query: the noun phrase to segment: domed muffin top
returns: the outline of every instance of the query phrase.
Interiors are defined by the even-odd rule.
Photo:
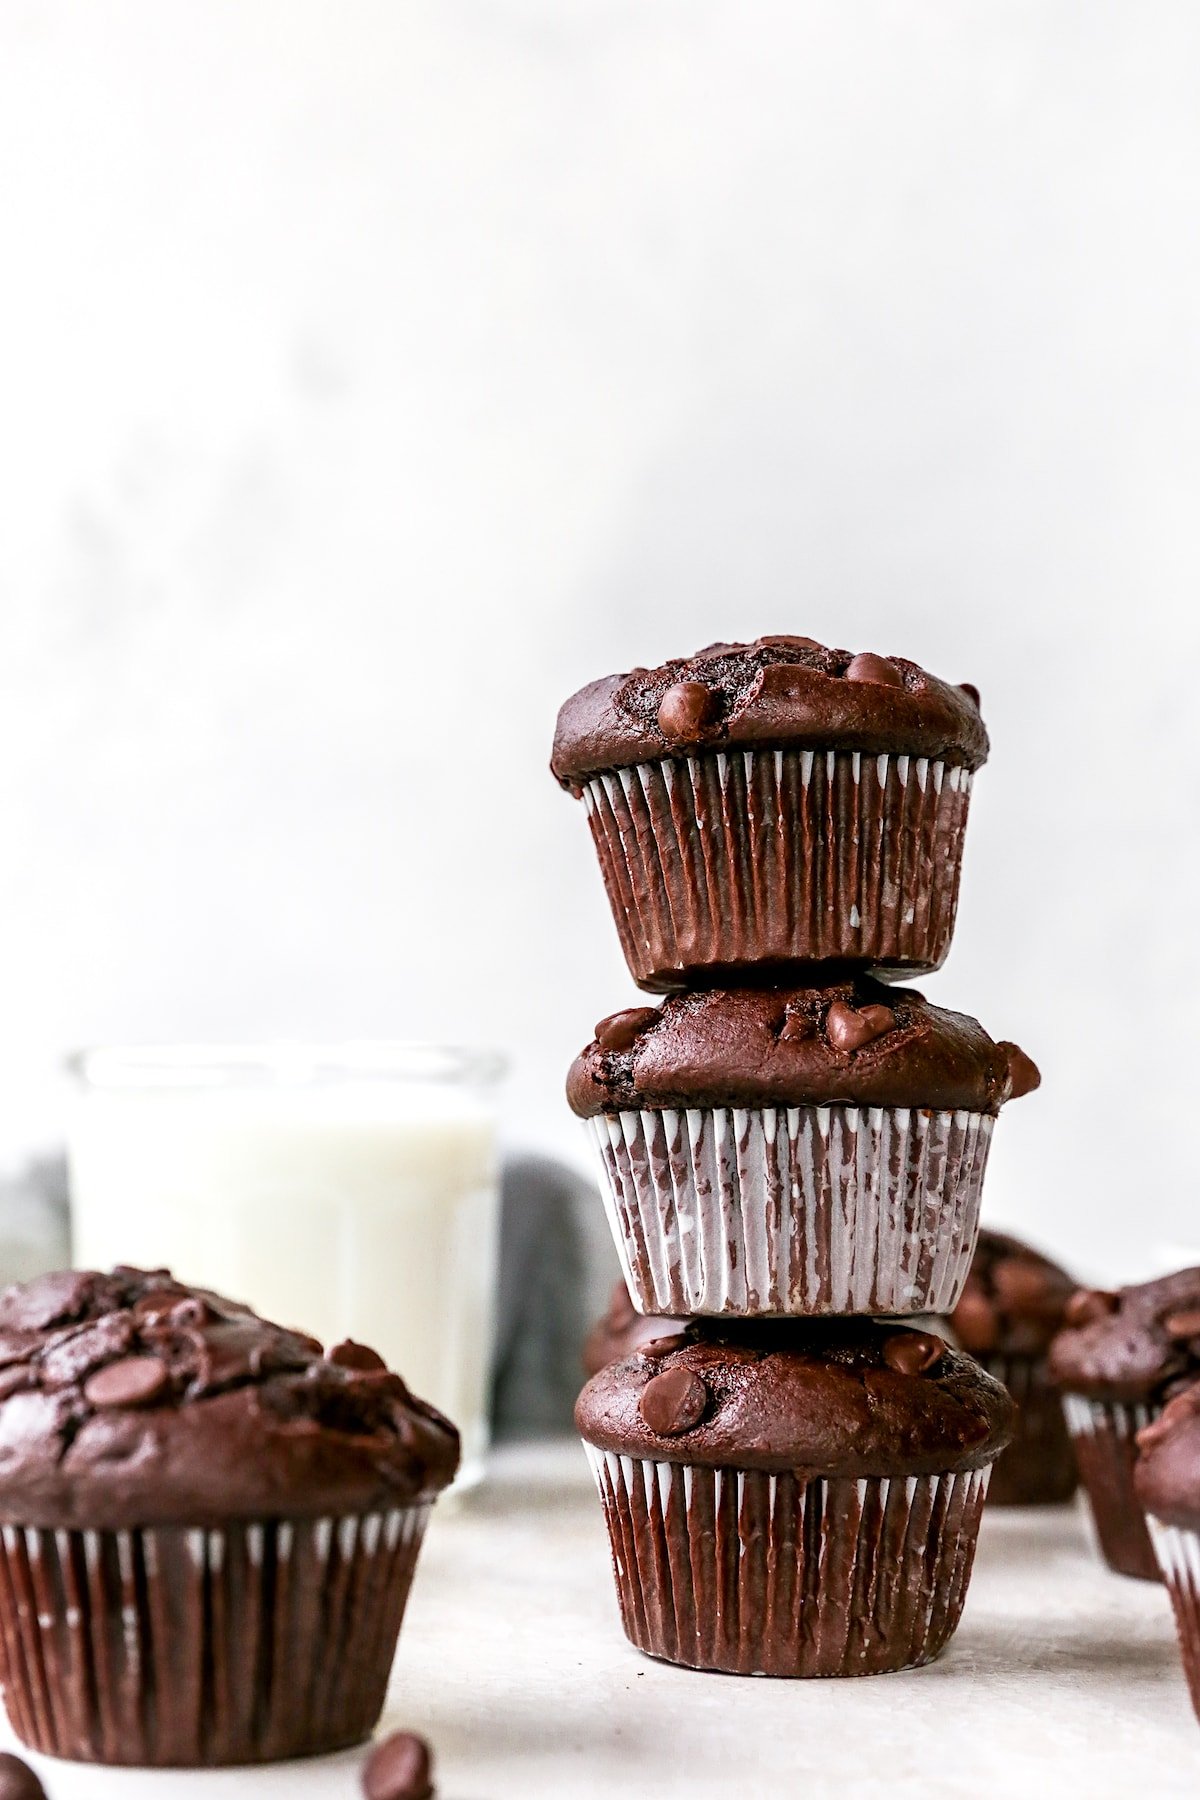
[[[6,1289],[0,1297],[0,1522],[44,1528],[117,1529],[169,1524],[216,1527],[232,1519],[297,1519],[385,1510],[430,1497],[450,1481],[458,1463],[458,1432],[364,1346],[346,1342],[324,1355],[316,1340],[267,1322],[244,1306],[175,1281],[168,1272],[118,1267],[109,1274],[64,1270]]]
[[[624,1279],[614,1283],[607,1313],[594,1324],[584,1343],[582,1359],[585,1372],[590,1376],[609,1364],[630,1354],[645,1342],[674,1335],[685,1329],[686,1321],[644,1315],[637,1313]]]
[[[1066,1304],[1078,1285],[1063,1269],[1015,1237],[983,1228],[980,1232],[977,1247],[961,1300],[949,1319],[956,1339],[967,1351],[980,1355],[1042,1356],[1062,1324]]]
[[[1052,1341],[1049,1360],[1050,1375],[1062,1389],[1101,1401],[1137,1403],[1162,1400],[1200,1375],[1200,1268],[1189,1268],[1150,1282],[1112,1291],[1082,1289],[1068,1300],[1064,1327]]]
[[[1137,1497],[1148,1514],[1167,1524],[1191,1531],[1200,1531],[1200,1383],[1194,1382],[1170,1399],[1160,1416],[1137,1435],[1138,1457],[1134,1475]]]
[[[745,644],[713,644],[691,656],[593,681],[565,702],[558,717],[550,768],[563,786],[575,790],[593,775],[643,762],[713,750],[764,747],[846,750],[937,759],[974,770],[986,760],[989,746],[974,687],[943,682],[907,659],[827,648],[806,637],[770,635]]]
[[[568,1103],[582,1117],[633,1109],[848,1103],[859,1106],[912,1106],[996,1113],[1006,1100],[1029,1091],[1041,1080],[1033,1063],[1014,1044],[994,1042],[977,1022],[966,1015],[931,1006],[912,988],[888,987],[862,974],[822,985],[700,990],[669,997],[661,1006],[632,1008],[599,1022],[595,1038],[573,1063],[567,1082]]]
[[[574,1419],[584,1440],[598,1448],[639,1458],[713,1467],[853,1477],[933,1474],[981,1468],[993,1460],[1010,1440],[1014,1408],[1007,1391],[972,1360],[930,1333],[864,1319],[741,1321],[735,1328],[694,1321],[680,1335],[651,1344],[594,1375],[578,1398]]]

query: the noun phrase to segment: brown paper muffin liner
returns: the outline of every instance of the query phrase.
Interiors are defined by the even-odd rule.
[[[339,1749],[366,1739],[381,1713],[394,1650],[429,1509],[422,1505],[356,1517],[229,1525],[218,1531],[175,1527],[114,1531],[80,1531],[4,1528],[0,1534],[0,1680],[10,1723],[22,1742],[40,1752],[76,1760],[119,1765],[188,1766],[258,1763]]]
[[[952,1312],[968,1274],[977,1236],[982,1184],[994,1121],[988,1114],[835,1105],[756,1109],[728,1108],[621,1112],[587,1120],[600,1157],[605,1208],[634,1303],[647,1316],[884,1315]]]
[[[944,961],[953,931],[972,772],[929,759],[843,751],[765,750],[721,753],[644,764],[591,778],[583,796],[613,914],[631,972],[638,984],[658,992],[804,962],[856,961],[898,971],[932,970]]]
[[[989,1470],[927,1477],[823,1480],[630,1459],[586,1444],[608,1525],[622,1623],[629,1639],[648,1655],[695,1668],[790,1677],[863,1675],[893,1671],[926,1663],[938,1655],[958,1625],[971,1569]]]
[[[1174,1614],[1185,1674],[1194,1710],[1200,1719],[1200,1534],[1167,1525],[1149,1516],[1147,1524],[1162,1579],[1168,1589]]]
[[[977,1362],[1009,1391],[1017,1406],[1014,1437],[994,1466],[988,1497],[989,1506],[1007,1506],[1061,1504],[1071,1499],[1078,1485],[1078,1471],[1060,1394],[1049,1382],[1046,1361],[1041,1355],[976,1355]]]
[[[1160,1573],[1142,1509],[1135,1492],[1133,1476],[1136,1459],[1136,1434],[1160,1414],[1160,1406],[1100,1403],[1071,1393],[1063,1396],[1064,1413],[1073,1444],[1082,1484],[1086,1492],[1100,1554],[1113,1572],[1148,1580],[1160,1580]]]

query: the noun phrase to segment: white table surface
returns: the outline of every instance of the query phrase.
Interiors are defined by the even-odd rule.
[[[577,1444],[498,1454],[486,1488],[433,1516],[402,1636],[383,1728],[406,1726],[427,1733],[438,1755],[440,1800],[612,1799],[617,1794],[721,1800],[799,1795],[964,1800],[1055,1795],[1157,1799],[1200,1793],[1200,1731],[1185,1693],[1166,1596],[1157,1587],[1108,1575],[1093,1558],[1080,1516],[1069,1509],[987,1514],[962,1627],[939,1664],[910,1673],[845,1681],[785,1682],[698,1674],[654,1663],[631,1649],[620,1632],[598,1500]],[[55,1800],[357,1800],[360,1752],[262,1770],[192,1773],[97,1770],[33,1758]]]

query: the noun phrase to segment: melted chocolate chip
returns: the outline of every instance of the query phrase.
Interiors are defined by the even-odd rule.
[[[671,1437],[684,1434],[698,1424],[706,1408],[708,1395],[704,1381],[690,1369],[677,1365],[653,1377],[643,1390],[638,1404],[641,1416],[648,1428],[658,1436]]]
[[[386,1363],[378,1353],[369,1347],[359,1344],[352,1340],[346,1340],[331,1348],[328,1353],[328,1360],[336,1365],[363,1372],[377,1372],[386,1370]]]
[[[800,635],[778,634],[769,634],[755,640],[755,647],[769,649],[780,648],[784,649],[820,651],[826,648],[810,637]]]
[[[45,1790],[37,1775],[22,1759],[11,1753],[0,1753],[0,1800],[46,1800]]]
[[[941,1339],[931,1334],[913,1331],[902,1331],[885,1340],[882,1351],[884,1361],[894,1371],[907,1375],[915,1375],[928,1372],[940,1362],[946,1347]]]
[[[1195,1338],[1200,1338],[1200,1309],[1181,1309],[1169,1315],[1163,1321],[1163,1328],[1170,1339],[1179,1342],[1186,1342]]]
[[[981,705],[981,698],[980,691],[975,684],[968,682],[958,683],[960,689],[970,700],[978,711]]]
[[[671,742],[683,743],[698,741],[716,720],[719,712],[718,695],[702,681],[682,681],[669,686],[660,700],[657,710],[657,723],[664,737]]]
[[[89,1376],[83,1387],[84,1398],[90,1405],[99,1409],[112,1408],[134,1408],[149,1404],[161,1396],[168,1385],[168,1373],[165,1365],[154,1356],[130,1356],[101,1368]]]
[[[816,1028],[812,1020],[805,1013],[790,1013],[785,1018],[779,1033],[780,1041],[793,1042],[806,1041],[815,1036]]]
[[[1015,1044],[1003,1040],[998,1047],[1007,1057],[1011,1098],[1018,1098],[1038,1088],[1041,1082],[1040,1071],[1030,1057]]]
[[[857,1011],[843,1001],[836,1001],[830,1006],[826,1019],[826,1031],[830,1044],[836,1049],[850,1054],[893,1029],[896,1023],[896,1015],[890,1008],[880,1004],[869,1005]]]
[[[637,1346],[639,1354],[652,1360],[658,1360],[678,1347],[678,1333],[652,1338]]]
[[[432,1755],[425,1740],[415,1733],[397,1730],[373,1748],[363,1768],[361,1783],[366,1800],[432,1800]]]
[[[1110,1291],[1082,1289],[1076,1291],[1067,1301],[1064,1311],[1064,1323],[1073,1328],[1079,1328],[1096,1323],[1116,1313],[1120,1304],[1118,1296]]]
[[[853,682],[866,682],[897,687],[904,687],[903,675],[890,660],[870,652],[854,655],[846,669],[844,679]]]
[[[620,1011],[598,1022],[594,1033],[597,1043],[603,1051],[622,1052],[631,1049],[642,1032],[651,1027],[659,1018],[659,1009],[651,1007],[640,1007]]]

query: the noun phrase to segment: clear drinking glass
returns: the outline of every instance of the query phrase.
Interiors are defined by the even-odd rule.
[[[332,1343],[349,1336],[375,1348],[418,1394],[446,1412],[463,1434],[462,1486],[478,1480],[486,1451],[498,1240],[498,1168],[495,1100],[504,1061],[492,1053],[442,1046],[366,1043],[341,1045],[114,1047],[82,1051],[71,1064],[81,1083],[69,1130],[73,1255],[76,1266],[106,1268],[118,1263],[171,1268],[178,1278],[248,1302],[268,1317]]]

